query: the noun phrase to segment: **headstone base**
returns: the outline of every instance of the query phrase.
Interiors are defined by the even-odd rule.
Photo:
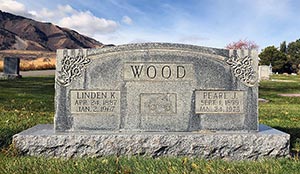
[[[16,148],[23,154],[35,156],[56,157],[97,157],[111,155],[143,155],[155,157],[162,156],[181,156],[198,157],[208,159],[218,158],[236,160],[249,159],[253,160],[265,157],[285,157],[289,155],[289,143],[290,135],[280,131],[264,125],[260,125],[259,132],[251,133],[247,133],[219,132],[215,133],[209,132],[95,132],[55,133],[52,125],[38,125],[13,136],[13,142]]]
[[[0,80],[3,79],[4,80],[17,79],[23,77],[21,75],[15,74],[10,74],[0,73]]]

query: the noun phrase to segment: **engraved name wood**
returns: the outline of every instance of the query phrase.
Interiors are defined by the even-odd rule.
[[[177,62],[173,63],[155,62],[132,62],[130,63],[125,63],[124,65],[124,69],[123,73],[124,77],[124,80],[131,81],[161,81],[172,80],[170,81],[179,80],[193,80],[193,72],[194,74],[193,65],[189,64]]]

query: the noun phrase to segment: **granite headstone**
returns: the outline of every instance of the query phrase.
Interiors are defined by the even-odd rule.
[[[253,50],[230,50],[178,44],[156,43],[146,43],[144,44],[132,44],[96,49],[58,50],[57,55],[55,93],[55,112],[54,125],[39,125],[14,136],[13,140],[16,148],[22,152],[31,155],[74,157],[88,156],[119,155],[184,156],[191,156],[207,158],[255,159],[267,156],[286,156],[289,152],[289,135],[266,126],[258,124],[258,63],[257,52]]]

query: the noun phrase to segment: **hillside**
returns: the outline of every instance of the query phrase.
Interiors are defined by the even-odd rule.
[[[54,25],[50,23],[45,23],[36,21],[31,19],[0,11],[0,50],[14,49],[21,50],[49,51],[55,51],[56,49],[69,48],[67,49],[86,48],[90,48],[101,47],[104,45],[96,40],[80,34],[76,31]]]

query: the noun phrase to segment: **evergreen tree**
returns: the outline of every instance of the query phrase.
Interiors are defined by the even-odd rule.
[[[280,45],[280,51],[284,53],[287,53],[287,50],[286,41],[283,41]]]
[[[271,62],[273,72],[277,72],[282,73],[286,72],[290,73],[291,72],[290,65],[287,59],[287,55],[279,50],[273,46],[269,46],[262,50],[263,51],[259,54],[260,60],[261,58],[260,64],[265,65],[269,65]]]
[[[292,64],[292,70],[294,73],[298,73],[299,75],[300,71],[300,39],[297,40],[288,44],[287,50],[288,58],[289,63]]]

